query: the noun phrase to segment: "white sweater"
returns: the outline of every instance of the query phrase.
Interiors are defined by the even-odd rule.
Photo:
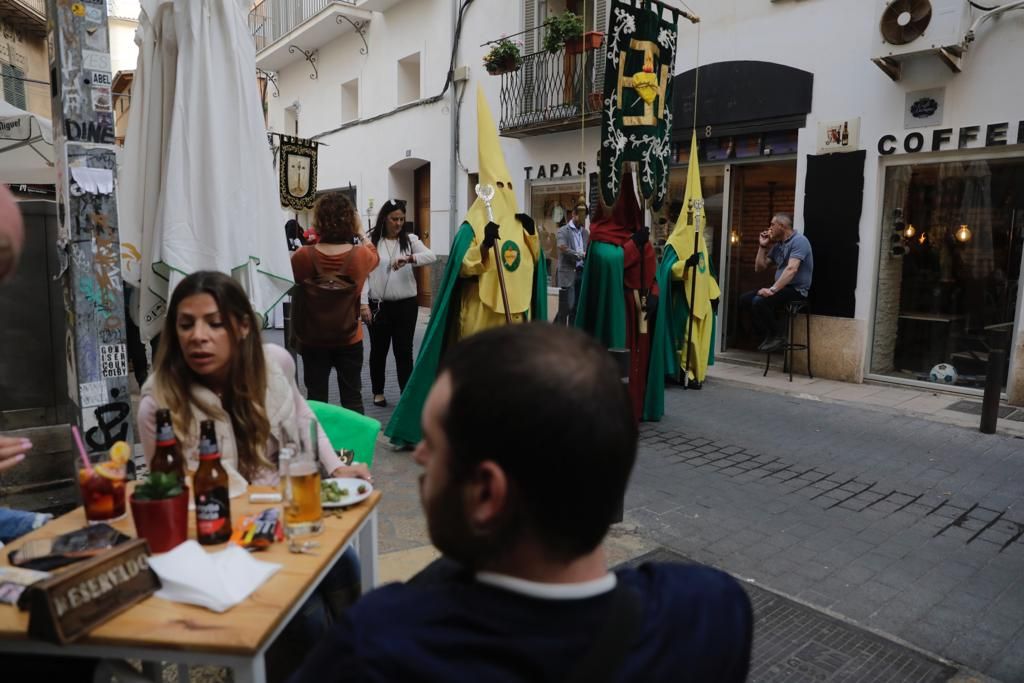
[[[382,238],[376,248],[380,258],[379,265],[369,274],[367,291],[370,299],[392,301],[406,299],[417,295],[417,286],[412,268],[431,264],[437,260],[436,256],[416,235],[410,234],[408,237],[414,264],[407,264],[396,271],[390,266],[402,255],[408,257],[410,252],[401,252],[399,239]]]

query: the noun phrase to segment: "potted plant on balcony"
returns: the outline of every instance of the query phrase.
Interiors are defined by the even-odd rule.
[[[485,68],[490,75],[498,75],[518,70],[524,62],[519,45],[515,42],[503,37],[498,40],[487,54],[483,58]]]
[[[583,19],[571,11],[567,11],[562,14],[553,16],[545,24],[545,34],[543,44],[545,50],[552,54],[556,53],[564,47],[568,50],[570,41],[577,41],[582,38],[584,31]]]
[[[130,498],[130,505],[137,535],[147,540],[151,551],[155,553],[166,552],[188,539],[188,512],[189,490],[174,473],[152,472],[144,482],[136,486]]]

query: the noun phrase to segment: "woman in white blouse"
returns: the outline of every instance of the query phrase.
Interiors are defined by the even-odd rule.
[[[413,367],[413,338],[418,312],[417,285],[412,268],[434,263],[437,257],[416,235],[409,232],[406,222],[406,201],[391,199],[382,206],[371,234],[371,240],[377,249],[381,261],[369,277],[369,301],[373,318],[370,327],[371,346],[370,357],[370,371],[374,405],[387,406],[384,394],[385,372],[389,345],[393,348],[400,391],[404,389]]]

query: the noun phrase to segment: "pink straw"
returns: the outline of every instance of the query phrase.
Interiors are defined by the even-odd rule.
[[[93,469],[85,448],[80,432],[76,425],[72,425],[71,427],[82,461],[90,475],[93,473]]]

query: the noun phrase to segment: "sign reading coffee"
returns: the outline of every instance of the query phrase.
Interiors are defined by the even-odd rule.
[[[881,136],[878,141],[877,148],[880,155],[891,155],[901,151],[910,154],[926,151],[933,152],[959,150],[979,147],[971,143],[981,140],[985,141],[983,147],[993,147],[1011,144],[1024,144],[1024,121],[1019,121],[1014,130],[1008,122],[963,126],[958,129],[948,128],[937,128],[927,133],[918,131],[908,132],[900,142],[896,135],[888,134]]]

